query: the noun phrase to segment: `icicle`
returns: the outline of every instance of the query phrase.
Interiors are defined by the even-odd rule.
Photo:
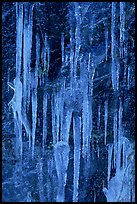
[[[75,37],[76,44],[75,49],[74,65],[74,70],[73,77],[74,75],[74,80],[76,80],[77,72],[77,63],[79,55],[81,45],[80,32],[80,25],[81,21],[80,16],[80,10],[79,3],[77,2],[74,3],[75,7],[75,12],[76,22]]]
[[[130,85],[131,81],[130,83],[131,73],[131,68],[132,67],[128,66],[128,75],[127,79],[128,85],[128,90],[130,89]]]
[[[82,132],[83,130],[83,139],[82,154],[82,155],[84,159],[87,155],[88,147],[88,140],[87,142],[88,138],[88,124],[89,120],[87,119],[89,119],[88,114],[88,97],[89,96],[85,95],[83,101],[83,107],[82,116],[83,128]]]
[[[60,108],[59,110],[60,106],[60,100],[59,95],[60,97],[59,92],[57,92],[56,97],[56,121],[57,135],[57,141],[59,141],[59,134],[60,120]]]
[[[117,69],[115,60],[116,52],[116,38],[115,34],[116,24],[115,26],[116,22],[116,2],[112,2],[112,13],[111,28],[111,49],[112,65],[112,83],[114,91],[116,91],[117,87],[117,82],[116,71]]]
[[[51,98],[51,102],[52,106],[51,104],[52,108],[52,130],[53,140],[53,144],[56,144],[57,142],[57,135],[55,131],[56,131],[55,124],[56,126],[55,121],[55,94],[54,91],[51,97],[53,98]]]
[[[101,104],[99,102],[98,109],[98,117],[97,126],[98,132],[100,129],[100,116],[101,112],[100,114],[101,108]]]
[[[73,27],[72,29],[73,14],[71,7],[69,11],[69,16],[70,30],[70,87],[74,88],[73,87],[73,80],[74,66],[74,44],[73,46],[74,42],[73,31],[72,32]]]
[[[28,91],[27,92],[27,110],[29,110],[30,100],[30,86],[31,76],[30,71],[31,57],[32,41],[32,35],[33,29],[32,31],[33,27],[33,10],[34,4],[30,4],[29,7],[29,18],[28,33],[28,38],[27,42],[28,46],[28,72],[27,87]]]
[[[100,149],[98,144],[97,149],[97,155],[99,159],[100,153]]]
[[[114,169],[116,164],[117,150],[117,112],[118,111],[114,110],[114,120],[113,124],[114,138]]]
[[[18,115],[18,135],[19,133],[18,138],[19,142],[17,143],[19,143],[19,147],[18,147],[20,150],[20,155],[22,160],[22,121],[20,120],[21,116],[22,102],[22,84],[18,76],[14,79],[15,95],[16,104],[16,108]]]
[[[108,98],[105,102],[104,108],[105,110],[104,118],[105,126],[105,131],[104,144],[106,145],[107,132],[107,128],[108,116]]]
[[[122,128],[123,130],[122,123],[122,110],[123,112],[122,102],[120,98],[119,111],[119,120],[118,135],[118,145],[117,160],[117,166],[116,170],[119,170],[120,168],[121,154],[122,143],[120,142],[122,142],[121,137],[122,139]]]
[[[111,170],[112,158],[113,144],[109,144],[108,147],[108,189],[109,187],[109,183]]]
[[[23,107],[21,109],[21,113],[22,114],[18,113],[18,117],[19,119],[22,123],[23,124],[27,134],[27,137],[29,134],[29,142],[30,140],[31,134],[31,130],[29,122],[26,116],[26,113]],[[12,99],[9,103],[8,105],[10,105],[8,106],[12,105],[14,117],[16,122],[17,117],[16,114],[17,109],[16,102],[16,97],[14,92],[14,95]],[[8,84],[10,88],[12,88],[15,92],[15,87],[9,82]],[[15,133],[16,131],[16,124],[15,126]],[[22,86],[21,84],[20,88]],[[21,91],[22,93],[22,90]]]
[[[47,134],[47,92],[48,91],[44,90],[43,101],[43,144],[42,142],[43,150],[43,155],[44,153],[44,146],[46,142]]]
[[[43,163],[41,158],[39,162],[38,160],[37,167],[38,181],[38,188],[39,194],[40,202],[44,202],[45,201],[44,196],[43,180],[43,175],[42,170],[43,172],[42,168],[43,170]]]
[[[20,77],[21,71],[22,55],[22,43],[23,27],[23,3],[21,2],[17,3],[19,2],[16,2],[16,75]]]
[[[35,86],[36,82],[35,77],[33,72],[33,76],[32,79],[31,79],[33,83],[32,94],[32,158],[34,158],[34,152],[35,138],[36,125],[37,119],[37,88]]]
[[[78,193],[79,179],[80,163],[80,154],[81,138],[80,140],[81,136],[81,117],[77,116],[74,116],[73,121],[73,125],[74,141],[74,173],[73,186],[74,184],[73,190],[74,188],[73,193],[73,202],[78,202]]]
[[[105,30],[105,36],[106,50],[106,62],[108,58],[108,29],[106,25]]]
[[[10,69],[8,67],[8,71],[7,84],[8,84],[10,80]],[[9,91],[9,85],[8,87],[8,93]]]
[[[43,55],[44,67],[44,71],[48,70],[47,69],[47,50],[48,46],[47,41],[47,36],[45,32],[45,42],[44,40],[45,44],[43,50]]]
[[[96,192],[94,188],[94,202],[96,202]]]
[[[28,71],[29,71],[28,68],[28,51],[29,53],[28,40],[29,36],[28,35],[28,27],[29,23],[28,14],[29,13],[28,9],[28,5],[29,3],[27,2],[25,3],[24,4],[24,33],[23,40],[24,38],[23,47],[23,106],[25,110],[27,106],[26,107],[27,101],[27,90],[28,86],[27,88]]]
[[[64,101],[65,87],[65,81],[66,80],[62,81],[60,95],[60,109],[59,107],[60,111],[60,116],[61,128],[61,132],[60,139],[63,140],[64,139],[63,132],[63,124],[64,110]]]
[[[61,38],[61,42],[62,54],[62,65],[63,65],[65,57],[64,56],[64,33],[62,33]]]
[[[47,74],[49,70],[50,60],[50,48],[48,46],[47,53],[48,60],[47,69]]]
[[[65,190],[67,175],[67,171],[69,159],[69,150],[70,152],[69,146],[66,142],[60,141],[61,142],[57,142],[54,147],[54,153],[56,168],[58,179],[58,190],[56,202],[64,202],[64,198]]]
[[[125,25],[124,26],[125,22],[125,18],[124,9],[124,5],[125,3],[124,2],[120,2],[120,55],[122,59],[124,54],[123,51],[124,51],[123,48],[124,39]]]
[[[66,108],[65,106],[64,110],[63,121],[62,133],[63,137],[62,136],[63,140],[64,141],[68,142],[69,138],[69,133],[71,121],[72,113],[72,109],[70,108]]]

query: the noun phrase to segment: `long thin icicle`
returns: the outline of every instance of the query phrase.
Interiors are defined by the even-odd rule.
[[[125,3],[124,2],[120,2],[120,55],[122,59],[124,55],[124,51],[123,47],[124,39],[125,25],[125,18],[124,9],[124,5]]]
[[[118,134],[118,144],[117,159],[117,166],[116,170],[119,170],[120,169],[121,155],[122,141],[122,133],[123,129],[122,124],[122,113],[123,111],[122,102],[120,98],[119,111],[119,119]]]
[[[108,147],[108,180],[107,178],[108,184],[108,189],[109,187],[109,183],[111,170],[112,158],[113,144],[109,144]]]
[[[78,193],[79,179],[80,163],[80,154],[81,138],[81,117],[77,116],[74,116],[73,119],[73,125],[74,141],[74,173],[73,186],[74,184],[73,190],[74,188],[73,193],[73,202],[78,202]]]
[[[112,85],[115,92],[117,89],[117,80],[116,69],[117,71],[116,62],[116,58],[115,60],[116,52],[116,38],[115,34],[116,24],[116,2],[112,2],[112,13],[111,28],[111,49],[112,65]]]
[[[62,65],[63,65],[65,57],[63,56],[65,56],[64,49],[64,33],[62,33],[61,40],[62,53]]]
[[[43,144],[42,142],[43,150],[43,155],[44,153],[44,146],[46,142],[47,134],[47,92],[48,91],[44,90],[43,101]]]
[[[37,121],[37,94],[38,78],[38,69],[40,57],[40,39],[38,33],[36,36],[36,63],[35,72],[32,73],[32,77],[31,81],[32,85],[32,158],[34,158],[34,154],[35,138],[36,125]]]
[[[30,71],[31,55],[32,43],[32,39],[33,29],[32,31],[33,27],[33,9],[34,5],[32,4],[30,4],[29,7],[29,18],[28,33],[28,37],[27,41],[28,47],[28,72],[27,87],[28,90],[27,95],[27,108],[29,111],[30,99],[30,85],[31,87],[30,83],[31,77]]]
[[[19,2],[16,2],[16,76],[17,74],[20,78],[21,70],[22,54],[22,44],[23,28],[23,3],[21,2],[17,3]]]
[[[106,145],[107,132],[107,128],[108,116],[108,98],[105,102],[104,108],[105,110],[104,119],[105,127],[105,131],[104,144]]]
[[[37,89],[35,85],[36,84],[35,73],[33,73],[31,81],[33,83],[32,94],[32,158],[34,158],[34,152],[35,138],[36,125],[37,119]]]
[[[114,138],[114,168],[116,164],[117,150],[117,112],[118,111],[114,110],[114,119],[113,124]]]
[[[99,102],[98,107],[98,115],[97,128],[99,132],[100,129],[100,116],[101,106]]]
[[[23,106],[25,110],[27,108],[26,103],[27,105],[27,90],[28,92],[27,82],[29,70],[28,69],[28,54],[29,50],[28,47],[29,49],[28,44],[28,37],[29,39],[28,30],[29,21],[28,16],[29,11],[28,8],[29,4],[30,3],[26,2],[24,4],[24,32],[23,41],[24,39],[23,44]]]

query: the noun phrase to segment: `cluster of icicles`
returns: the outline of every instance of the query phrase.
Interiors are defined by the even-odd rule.
[[[73,191],[73,202],[78,202],[78,191],[80,166],[81,144],[82,142],[82,156],[87,164],[87,168],[90,163],[90,141],[93,141],[92,134],[92,106],[93,82],[95,71],[97,64],[89,52],[87,56],[80,55],[81,39],[80,27],[81,23],[80,10],[79,3],[74,3],[76,23],[75,33],[73,33],[72,25],[70,28],[70,50],[69,54],[65,49],[64,44],[64,33],[61,38],[62,56],[62,68],[68,65],[70,66],[70,73],[69,82],[66,81],[66,78],[61,79],[61,84],[60,88],[53,88],[53,91],[51,95],[52,119],[52,131],[54,150],[54,154],[58,179],[58,189],[56,201],[61,201],[62,203],[65,199],[65,188],[67,176],[67,170],[69,159],[69,136],[71,121],[73,121],[74,153],[74,168]],[[37,99],[38,77],[38,68],[40,60],[40,38],[38,34],[36,34],[36,66],[34,72],[30,71],[32,41],[33,13],[33,4],[25,3],[17,3],[16,10],[16,26],[17,33],[16,48],[16,77],[14,80],[14,85],[7,83],[14,91],[14,96],[8,105],[11,105],[13,109],[16,137],[16,153],[18,158],[22,159],[22,151],[23,147],[22,136],[22,124],[24,127],[29,140],[29,148],[32,152],[32,158],[34,158],[35,152],[35,138],[37,118]],[[113,158],[114,169],[116,166],[116,176],[125,172],[128,167],[127,157],[128,155],[127,147],[129,144],[127,140],[123,137],[122,120],[122,103],[120,100],[119,111],[119,119],[118,136],[117,133],[117,111],[114,111],[114,141],[113,145],[108,145],[108,190],[104,188],[105,193],[108,201],[117,201],[118,193],[115,197],[111,191],[111,188],[115,188],[115,183],[111,184],[110,176],[112,160],[112,153],[114,149]],[[115,23],[114,14],[115,10],[114,3],[112,3],[112,61],[112,81],[114,92],[118,89],[119,69],[118,65],[114,58],[115,46],[115,37],[114,33]],[[43,97],[43,138],[42,147],[44,156],[47,134],[47,126],[48,92],[45,84],[45,87]],[[49,70],[50,53],[46,33],[45,35],[45,43],[43,47],[44,59],[44,68]],[[104,141],[105,145],[107,142],[107,131],[108,109],[108,99],[106,99],[104,106],[104,124],[105,128]],[[27,115],[27,111],[29,110],[30,102],[32,105],[32,128],[31,130]],[[23,63],[23,82],[22,84],[20,76],[22,63]],[[123,150],[123,159],[122,170],[120,167],[121,155],[121,150]],[[105,56],[107,60],[107,40],[108,36],[106,33],[106,52]],[[121,56],[122,54],[122,43],[123,33],[121,33]],[[70,24],[72,20],[72,12],[70,9]],[[77,75],[77,66],[80,70],[80,76]],[[44,82],[45,78],[41,76],[40,81]],[[94,151],[94,144],[92,144],[93,148],[92,151]],[[123,32],[123,28],[121,26],[121,32]],[[100,107],[99,109],[99,117],[100,119]],[[99,119],[98,120],[98,127],[100,124]],[[74,47],[74,40],[75,42],[75,50]],[[131,147],[128,147],[130,152]],[[41,171],[41,178],[42,176],[42,169]]]

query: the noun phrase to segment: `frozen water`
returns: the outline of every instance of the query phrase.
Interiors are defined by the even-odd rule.
[[[56,168],[58,179],[58,190],[56,202],[64,202],[65,187],[66,183],[67,175],[67,170],[69,159],[69,150],[70,152],[69,146],[66,142],[60,141],[56,143],[54,147],[54,153]]]
[[[105,105],[104,109],[105,109],[104,119],[105,127],[105,135],[104,140],[105,146],[106,144],[107,133],[107,129],[108,115],[108,99],[106,99],[105,103],[104,107]]]
[[[43,101],[43,144],[42,142],[43,148],[43,155],[44,153],[44,146],[46,142],[47,134],[47,92],[48,91],[44,90]]]
[[[16,34],[17,32],[16,39],[16,73],[20,78],[21,71],[22,55],[22,44],[23,28],[23,4],[21,3],[17,3],[16,1]]]
[[[73,186],[74,186],[73,189],[74,189],[73,192],[73,202],[78,202],[78,193],[79,179],[80,163],[80,158],[81,142],[81,117],[77,116],[74,116],[73,119],[73,125],[74,141],[74,171]]]
[[[113,148],[113,144],[109,144],[108,147],[108,189],[109,187],[109,183],[111,171],[112,157]]]

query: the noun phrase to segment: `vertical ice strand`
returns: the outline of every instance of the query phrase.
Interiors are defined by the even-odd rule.
[[[112,86],[115,92],[117,89],[117,79],[116,75],[117,77],[116,72],[117,69],[116,64],[116,42],[117,44],[115,32],[116,26],[116,2],[112,2],[112,11],[111,26],[111,49],[112,65],[111,71],[112,77]]]
[[[39,194],[40,202],[44,202],[45,200],[44,194],[44,190],[43,186],[44,188],[43,181],[43,163],[42,158],[40,158],[37,163],[36,169],[37,168],[38,182],[38,188]]]
[[[69,159],[69,153],[70,149],[68,144],[66,142],[60,141],[56,143],[54,147],[54,155],[56,167],[57,174],[58,180],[58,190],[57,195],[56,202],[65,202],[65,188],[67,176],[67,171]]]
[[[104,116],[105,130],[104,144],[106,145],[107,134],[107,130],[108,116],[108,99],[105,100],[104,108],[105,112]]]
[[[45,88],[43,96],[43,139],[42,144],[43,150],[43,154],[44,156],[44,151],[46,142],[47,134],[47,91]]]
[[[38,32],[36,35],[36,65],[35,70],[32,74],[31,85],[32,83],[32,158],[34,158],[34,154],[35,140],[36,129],[37,117],[37,94],[38,78],[38,69],[40,57],[40,40]]]
[[[108,176],[107,180],[108,184],[108,189],[109,187],[109,183],[111,171],[112,159],[113,145],[114,144],[109,144],[108,147]]]
[[[74,170],[73,187],[73,202],[78,202],[78,193],[79,179],[80,163],[80,158],[81,142],[81,117],[77,116],[74,116],[73,119],[73,127],[74,143]]]
[[[21,3],[16,2],[16,76],[17,74],[20,78],[21,73],[21,69],[22,57],[22,49],[23,33],[23,3],[19,2]]]

